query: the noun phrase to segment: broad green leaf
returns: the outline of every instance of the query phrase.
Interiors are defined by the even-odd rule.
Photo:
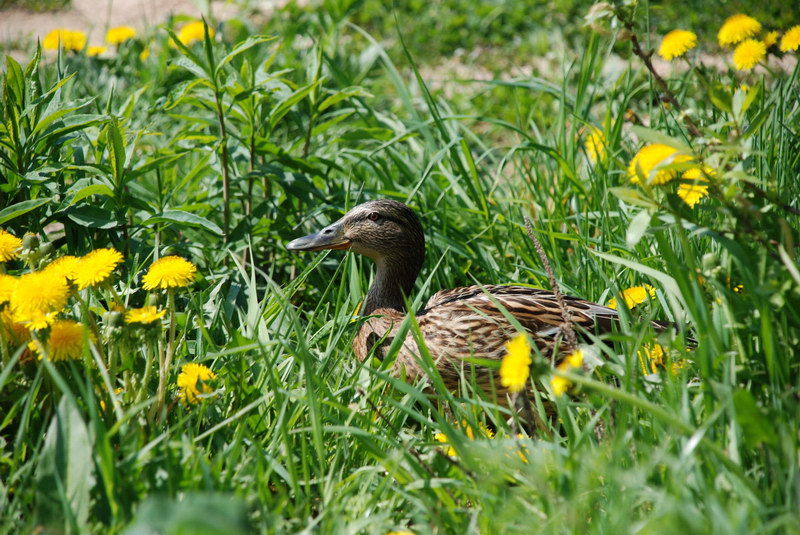
[[[106,184],[92,183],[87,179],[82,179],[79,186],[78,183],[69,190],[67,194],[69,199],[68,206],[71,206],[90,196],[97,195],[103,195],[113,199],[114,193]]]
[[[37,143],[44,145],[52,145],[57,144],[57,139],[70,133],[90,127],[100,123],[103,119],[103,116],[92,114],[77,114],[75,115],[69,115],[65,117],[59,122],[57,127],[40,134]]]
[[[76,528],[82,532],[86,529],[91,503],[91,490],[94,485],[94,465],[92,457],[92,442],[86,425],[78,409],[69,396],[63,396],[61,400],[46,433],[44,444],[38,458],[36,473],[34,516],[38,525],[46,526],[54,532],[72,532]]]
[[[68,106],[55,106],[51,111],[50,106],[44,111],[43,116],[36,125],[32,133],[35,134],[46,131],[48,127],[60,119],[88,105],[96,99],[92,97],[80,100]]]
[[[112,170],[113,181],[117,190],[121,189],[124,184],[124,176],[126,160],[124,132],[121,127],[117,118],[111,117],[108,121],[107,127],[109,156]]]
[[[116,218],[113,213],[108,210],[94,206],[86,205],[69,208],[68,217],[75,222],[86,227],[100,229],[109,229],[117,227],[121,224]]]
[[[187,70],[193,74],[198,78],[204,79],[208,79],[209,75],[206,71],[204,66],[194,61],[188,57],[184,56],[179,56],[174,60],[174,64],[178,66],[182,67]]]
[[[194,53],[192,49],[188,47],[180,41],[172,29],[168,28],[165,28],[170,37],[171,42],[178,48],[184,57],[188,58],[189,62],[194,65],[194,68],[199,68],[202,73],[201,78],[210,78],[211,73],[206,71],[199,57]]]
[[[22,107],[24,100],[24,91],[25,79],[20,64],[9,55],[6,56],[7,71],[5,77],[6,89],[14,99],[17,107]]]
[[[350,87],[337,92],[323,100],[318,109],[321,112],[343,100],[353,96],[368,97],[373,96],[359,87]]]
[[[755,86],[746,91],[740,88],[735,91],[733,98],[733,112],[734,116],[738,122],[742,122],[746,113],[758,94],[758,87]]]
[[[743,134],[743,138],[747,138],[751,136],[759,131],[761,127],[768,118],[773,109],[769,107],[765,107],[765,108],[758,112],[749,123],[744,133]]]
[[[692,148],[683,141],[666,135],[661,132],[641,126],[633,126],[632,129],[635,134],[641,139],[649,143],[654,143],[663,144],[674,148],[682,153],[690,155],[693,154]]]
[[[0,225],[10,220],[20,216],[33,210],[51,201],[51,198],[41,198],[39,199],[34,199],[20,202],[0,210]]]
[[[220,61],[215,70],[215,75],[219,74],[220,70],[237,56],[255,46],[260,44],[269,42],[275,39],[275,37],[265,36],[251,36],[237,46]]]
[[[650,200],[642,195],[641,192],[635,189],[626,187],[615,187],[613,188],[609,188],[609,192],[621,200],[629,204],[650,209],[654,209],[658,206]]]
[[[179,210],[167,210],[162,213],[151,217],[141,224],[148,225],[165,222],[202,228],[217,235],[222,235],[222,229],[212,222],[205,218],[192,213]]]
[[[730,94],[727,90],[723,89],[715,84],[708,84],[709,98],[711,103],[721,111],[732,114],[733,113],[732,102],[732,98]]]
[[[273,129],[284,116],[290,111],[292,107],[308,95],[314,88],[318,86],[320,82],[318,81],[303,87],[294,92],[276,105],[269,118],[270,128]]]
[[[630,247],[634,247],[641,239],[649,227],[651,219],[651,213],[647,210],[642,210],[631,220],[626,233],[626,244]]]
[[[207,85],[211,83],[205,78],[196,78],[191,81],[181,84],[171,91],[170,90],[169,98],[164,108],[167,112],[179,104],[184,100],[194,87],[201,85]]]

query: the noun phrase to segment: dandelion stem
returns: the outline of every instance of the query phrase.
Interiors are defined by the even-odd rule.
[[[81,292],[77,291],[75,294],[78,300],[81,310],[86,318],[92,333],[96,340],[100,340],[100,333],[93,315],[90,310],[86,301],[82,297]],[[102,344],[98,343],[96,346],[99,353],[104,362],[109,362],[105,354]]]
[[[153,355],[152,345],[148,343],[144,346],[145,356],[145,365],[144,374],[140,386],[140,390],[136,397],[137,403],[143,401],[146,393],[152,367]],[[161,359],[159,359],[159,367],[161,364]]]
[[[164,358],[160,358],[159,383],[157,395],[157,402],[154,407],[151,417],[162,413],[166,397],[166,390],[169,371],[172,361],[174,350],[174,345],[176,332],[175,315],[175,302],[174,291],[171,287],[168,291],[168,307],[170,315],[169,339],[166,354]]]

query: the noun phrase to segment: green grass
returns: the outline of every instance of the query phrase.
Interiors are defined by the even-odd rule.
[[[71,0],[2,0],[0,3],[0,9],[17,8],[23,8],[35,12],[41,12],[50,11],[68,8],[71,4]]]
[[[1,227],[15,234],[38,233],[42,240],[4,268],[18,275],[62,255],[113,246],[126,256],[108,285],[72,295],[65,316],[96,326],[96,340],[80,359],[50,363],[5,340],[0,382],[0,523],[4,532],[103,533],[433,533],[796,533],[798,504],[800,279],[798,271],[798,71],[747,74],[699,68],[666,81],[705,135],[693,139],[675,108],[662,105],[648,72],[634,59],[613,76],[603,66],[630,56],[630,45],[595,33],[570,18],[562,69],[539,76],[464,84],[469,91],[449,98],[422,80],[415,39],[387,41],[370,23],[372,5],[325,2],[318,11],[288,9],[268,23],[263,38],[243,20],[215,24],[218,37],[183,48],[168,47],[166,31],[125,43],[110,59],[74,54],[20,65],[6,61],[0,134]],[[547,277],[523,223],[529,217],[565,292],[603,303],[630,286],[652,284],[657,297],[627,312],[613,343],[587,345],[587,369],[571,372],[572,394],[553,400],[554,418],[544,414],[552,372],[549,360],[534,358],[532,402],[546,423],[532,435],[517,439],[518,418],[464,381],[461,392],[446,392],[435,380],[411,385],[391,376],[384,362],[357,363],[349,346],[357,327],[351,316],[370,283],[370,262],[342,252],[292,255],[283,246],[291,239],[327,224],[359,202],[380,196],[400,199],[418,210],[427,232],[429,256],[412,300],[421,304],[436,290],[466,284],[515,282],[547,287]],[[627,163],[646,140],[685,146],[718,172],[707,198],[691,210],[675,195],[678,179],[660,188],[631,185]],[[140,279],[155,256],[178,254],[198,265],[196,283],[175,292],[174,309],[163,291],[144,292]],[[187,362],[203,363],[216,373],[208,400],[189,406],[177,401],[176,376]],[[111,309],[117,300],[127,309],[150,303],[176,311],[154,330],[132,329]],[[169,395],[163,414],[149,414],[157,396],[159,351],[165,352],[175,328],[174,364],[168,372]],[[604,130],[608,157],[593,164],[583,149],[587,124]],[[667,352],[666,366],[645,374],[639,351],[659,341]],[[644,319],[673,320],[689,330],[655,336]],[[421,26],[455,24],[449,11],[438,22],[422,4]],[[466,428],[491,427],[496,437],[469,439]],[[445,433],[458,456],[450,458],[434,436]],[[652,22],[643,8],[634,15],[639,29]],[[632,128],[628,109],[650,126]],[[696,350],[685,352],[686,335],[697,339]],[[301,47],[302,36],[315,36],[311,47]],[[732,92],[744,80],[752,90]]]

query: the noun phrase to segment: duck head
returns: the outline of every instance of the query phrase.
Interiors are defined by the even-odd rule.
[[[368,310],[384,306],[403,308],[403,295],[408,295],[421,268],[425,253],[425,241],[421,223],[415,213],[403,203],[389,199],[376,199],[356,206],[340,219],[317,232],[294,240],[286,245],[289,251],[317,251],[329,249],[347,250],[364,255],[373,260],[377,266],[376,278],[368,295],[364,308]]]

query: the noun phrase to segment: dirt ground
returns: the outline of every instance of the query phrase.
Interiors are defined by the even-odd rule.
[[[182,14],[198,17],[207,12],[199,7],[208,4],[204,1],[188,0],[72,0],[70,9],[51,12],[36,13],[17,8],[0,11],[0,44],[7,50],[17,49],[27,39],[43,38],[48,32],[56,28],[65,28],[87,32],[89,45],[104,45],[105,31],[111,27],[125,25],[132,26],[140,32],[154,27],[164,22],[170,14]],[[229,2],[211,1],[210,6],[211,12],[216,18],[225,19],[236,13],[236,7]],[[263,4],[275,4],[275,1],[264,1]]]

